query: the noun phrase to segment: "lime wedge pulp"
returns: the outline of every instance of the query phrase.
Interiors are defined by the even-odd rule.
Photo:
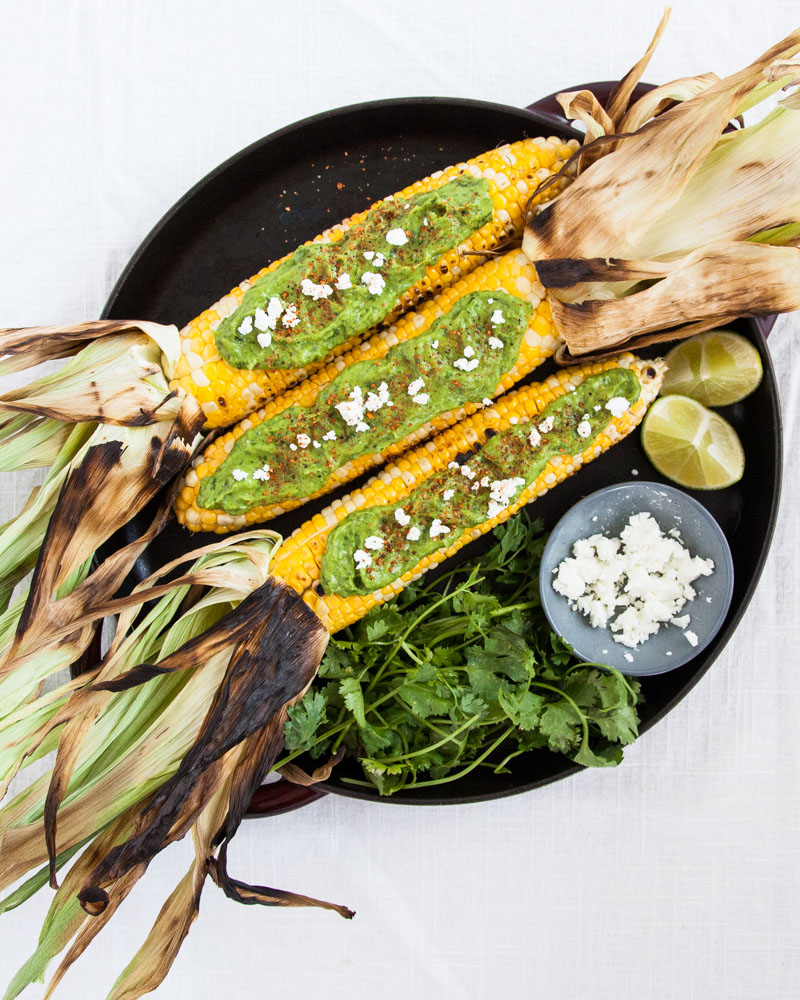
[[[657,399],[645,417],[642,427],[642,444],[649,460],[661,474],[684,487],[692,489],[719,489],[732,485],[742,477],[744,469],[744,452],[736,431],[726,420],[693,399],[679,395],[669,395]]]
[[[668,368],[661,391],[662,396],[677,394],[689,397],[707,406],[724,406],[740,401],[754,391],[760,383],[763,373],[761,359],[755,347],[743,336],[727,330],[714,330],[681,342],[669,351],[665,358]]]

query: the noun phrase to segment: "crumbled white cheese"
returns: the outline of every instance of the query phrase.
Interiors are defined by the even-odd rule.
[[[592,428],[590,422],[587,420],[582,420],[578,425],[576,430],[579,437],[584,439],[590,436]]]
[[[335,283],[335,287],[339,290],[346,290],[352,288],[352,282],[349,273],[346,272],[339,275]]]
[[[385,280],[383,276],[374,272],[367,271],[361,276],[361,281],[367,288],[370,293],[374,295],[379,294],[383,289],[385,285]]]
[[[614,397],[605,404],[605,408],[611,413],[613,417],[618,418],[629,409],[630,405],[629,401],[624,397]]]
[[[663,533],[654,517],[648,511],[631,515],[619,538],[611,538],[598,534],[576,541],[572,548],[572,555],[563,560],[554,572],[553,588],[566,597],[572,607],[588,617],[593,627],[606,627],[609,623],[616,642],[634,648],[657,632],[661,625],[675,619],[685,603],[697,596],[692,584],[698,577],[710,575],[714,569],[713,561],[692,555],[678,540]]]
[[[395,228],[386,233],[386,241],[394,246],[402,246],[408,242],[408,238],[405,232],[400,228]]]
[[[379,384],[377,391],[370,391],[367,396],[364,402],[364,409],[369,412],[374,412],[386,405],[392,405],[389,396],[387,383],[384,381]]]
[[[384,543],[383,539],[378,536],[373,535],[366,538],[364,542],[364,547],[369,550],[378,551],[383,548]]]
[[[539,446],[541,442],[541,435],[538,430],[534,427],[532,428],[528,437],[528,441],[531,447],[535,448]]]
[[[297,443],[299,447],[304,449],[308,447],[311,442],[311,438],[305,433],[301,433],[297,435]]]
[[[682,629],[684,629],[689,625],[690,621],[690,616],[688,614],[678,617],[674,617],[670,619],[670,623],[673,624]]]
[[[322,438],[323,441],[331,441],[336,440],[336,433],[334,430],[330,430],[323,435]]]
[[[364,550],[359,549],[354,552],[354,559],[357,569],[362,570],[368,568],[372,563],[372,557]]]
[[[363,421],[364,411],[364,407],[363,394],[360,386],[356,386],[350,393],[348,399],[340,403],[335,404],[334,407],[340,414],[348,426],[357,426]]]
[[[269,322],[267,314],[262,308],[256,308],[253,319],[253,324],[256,329],[263,332],[269,328]]]
[[[424,387],[425,383],[423,378],[419,377],[409,384],[408,389],[408,395],[413,397],[419,393]]]
[[[448,489],[443,492],[443,500],[447,501],[453,497],[455,493],[455,489]]]
[[[322,448],[321,447],[320,441],[314,440],[313,439],[312,443],[312,447],[316,449]]]
[[[439,347],[439,339],[432,341],[431,346],[435,349]]]
[[[439,518],[434,518],[434,519],[429,530],[429,534],[431,538],[435,538],[441,535],[445,535],[451,532],[451,528],[443,524]]]
[[[693,631],[687,629],[683,634],[689,643],[694,647],[698,645],[698,638],[697,634]]]
[[[257,333],[257,341],[260,347],[265,348],[270,347],[272,340],[272,334],[268,331]]]
[[[293,443],[289,443],[289,447],[291,451],[297,451],[297,445]]]
[[[456,470],[460,468],[460,466],[458,462],[454,460],[449,463],[448,464],[447,468],[450,469],[454,469]]]
[[[475,358],[470,359],[463,357],[456,359],[453,363],[454,367],[458,368],[466,372],[471,371],[478,367],[479,359]]]
[[[493,405],[493,400],[487,397],[482,400],[482,404],[485,408],[486,407]]]
[[[317,284],[307,277],[301,280],[301,288],[302,294],[309,296],[314,300],[324,299],[331,295],[333,290],[329,284],[325,283]]]
[[[512,499],[521,487],[525,485],[525,478],[517,477],[507,479],[491,481],[490,500],[487,511],[488,519],[492,519],[509,506]]]
[[[405,512],[402,508],[396,508],[394,515],[396,520],[399,525],[403,526],[407,526],[411,520],[411,516]]]
[[[253,316],[247,315],[238,327],[238,333],[243,336],[251,333],[253,329]]]
[[[488,339],[488,343],[491,348],[496,350],[501,349],[504,345],[503,341],[499,338],[491,335]]]
[[[376,252],[372,263],[377,269],[383,266],[385,262],[385,256],[380,252]]]
[[[375,255],[375,251],[370,250],[368,251],[364,251],[363,254],[364,258],[371,261],[374,257]]]
[[[494,325],[504,324],[504,315],[500,309],[495,309],[491,317],[490,322]]]
[[[538,424],[538,430],[543,434],[550,432],[553,428],[554,424],[554,416],[549,416]]]
[[[470,467],[468,464],[462,465],[460,470],[462,475],[466,477],[467,479],[472,480],[475,478],[476,474]]]
[[[411,541],[415,541],[419,539],[421,533],[420,528],[416,526],[412,526],[406,536],[407,540]]]
[[[248,474],[246,471],[237,468],[232,470],[232,476],[235,481],[242,481],[248,479]]]
[[[255,309],[254,320],[254,326],[258,331],[275,330],[277,321],[284,309],[284,305],[278,296],[271,296],[267,304],[267,310],[265,311],[259,308]]]
[[[473,348],[469,345],[464,348],[463,353],[464,357],[470,358],[474,356],[475,352]]]
[[[288,304],[285,309],[281,321],[283,325],[289,328],[294,328],[299,321],[296,305],[292,304]]]
[[[428,393],[419,393],[412,397],[412,401],[416,404],[422,405],[426,405],[429,401],[430,398]]]
[[[254,480],[266,481],[270,479],[270,466],[266,463],[260,468],[254,470],[253,475]]]

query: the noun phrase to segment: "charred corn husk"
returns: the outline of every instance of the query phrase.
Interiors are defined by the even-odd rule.
[[[482,261],[469,251],[492,250],[507,238],[521,235],[526,205],[540,183],[559,170],[578,145],[555,137],[530,139],[503,146],[440,171],[405,188],[383,202],[332,227],[290,255],[260,270],[181,329],[181,350],[171,386],[196,397],[203,407],[209,427],[229,425],[309,374],[329,356],[346,352],[377,323],[390,320],[451,284]],[[477,185],[487,208],[480,225],[467,233],[462,229],[454,243],[423,264],[413,237],[392,228],[387,216],[378,246],[357,248],[359,237],[367,226],[375,233],[375,212],[400,210],[415,198],[437,191],[462,179]],[[347,271],[347,280],[341,281],[340,261],[333,259],[318,267],[306,261],[310,249],[320,244],[344,245],[342,241],[353,241],[354,252],[370,254],[366,293],[363,274]],[[300,352],[297,348],[302,327],[296,320],[297,308],[311,307],[321,327],[337,328]],[[273,306],[266,299],[259,314],[253,305],[281,269],[295,269],[294,280],[306,288],[277,288]],[[380,287],[395,258],[408,257],[412,249],[418,258],[405,262],[406,280],[395,283],[399,293],[388,297]],[[336,312],[355,292],[367,301],[359,323],[337,323]],[[535,200],[550,200],[568,181],[564,177]],[[242,366],[240,344],[250,344],[247,356],[264,360]],[[419,221],[423,229],[433,229],[435,207]],[[220,348],[220,333],[228,326],[228,359]]]
[[[782,88],[798,85],[800,30],[795,30],[743,69],[721,80],[711,75],[669,83],[615,114],[602,108],[590,92],[559,95],[568,116],[582,117],[595,143],[580,157],[584,170],[561,199],[530,215],[522,244],[549,291],[556,327],[566,343],[557,357],[563,363],[658,340],[679,339],[745,316],[800,309],[793,256],[783,245],[799,242],[800,218],[796,163],[800,146],[800,93],[783,96],[777,107],[756,124],[731,130],[728,123]],[[748,243],[779,244],[752,250]],[[679,315],[670,305],[680,298]],[[672,295],[679,283],[683,294]]]
[[[269,519],[333,489],[483,407],[531,371],[558,348],[549,309],[535,271],[522,252],[516,249],[483,265],[452,286],[274,400],[216,440],[195,460],[178,494],[176,508],[180,521],[193,530],[224,532]]]
[[[664,364],[623,355],[618,358],[564,370],[543,382],[516,390],[400,458],[358,491],[335,502],[300,527],[277,551],[272,574],[295,590],[333,633],[364,616],[375,605],[386,601],[418,577],[546,492],[634,429],[659,391]]]

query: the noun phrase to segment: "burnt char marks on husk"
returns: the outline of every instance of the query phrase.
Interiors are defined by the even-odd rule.
[[[123,448],[121,441],[108,441],[91,447],[82,462],[73,470],[62,488],[57,506],[48,524],[33,574],[28,599],[19,620],[16,634],[20,638],[30,627],[42,600],[49,601],[53,590],[61,582],[57,574],[60,563],[64,562],[63,555],[71,540],[77,536],[86,517],[87,498],[93,497],[105,487],[108,479],[120,465]],[[53,575],[52,586],[44,581]],[[42,586],[47,586],[47,593],[42,593]]]
[[[302,600],[286,586],[270,579],[203,635],[186,644],[159,665],[162,669],[181,670],[206,661],[216,652],[232,646],[229,665],[194,744],[185,755],[176,773],[162,785],[137,819],[133,834],[126,842],[112,849],[92,872],[84,888],[97,890],[112,884],[138,865],[146,865],[165,845],[185,833],[203,809],[203,795],[197,793],[222,757],[231,749],[258,734],[241,780],[242,792],[268,771],[281,747],[284,706],[305,691],[315,675],[329,637],[324,625]],[[232,805],[230,820],[221,836],[229,839],[241,819],[239,804]],[[135,669],[120,676],[134,686],[148,671],[137,673]]]
[[[567,287],[588,281],[608,280],[608,265],[615,265],[619,262],[614,258],[607,260],[600,258],[583,259],[563,258],[536,261],[537,275],[545,287],[550,288]]]

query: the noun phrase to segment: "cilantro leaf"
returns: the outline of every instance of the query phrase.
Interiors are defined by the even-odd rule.
[[[287,711],[287,720],[284,727],[284,736],[285,746],[291,750],[307,749],[314,743],[317,730],[326,722],[327,699],[322,691],[309,691],[301,701],[289,707]]]
[[[501,705],[508,718],[521,729],[527,731],[533,730],[538,726],[545,699],[542,695],[526,690],[521,695],[514,693],[505,694],[501,690],[499,700]]]
[[[334,641],[330,641],[319,669],[319,677],[338,678],[351,676],[355,673],[354,659],[351,653]]]
[[[347,708],[352,712],[358,726],[363,728],[367,727],[365,712],[365,704],[360,682],[358,678],[352,677],[342,679],[339,685],[339,691],[343,698]]]
[[[436,689],[432,689],[429,685],[417,683],[405,683],[396,689],[396,693],[408,704],[413,714],[421,718],[446,715],[451,707],[452,700],[442,696]]]
[[[582,730],[580,717],[571,704],[565,700],[554,702],[548,703],[541,712],[538,725],[542,733],[546,736],[548,744],[551,748],[566,754],[581,740]]]

